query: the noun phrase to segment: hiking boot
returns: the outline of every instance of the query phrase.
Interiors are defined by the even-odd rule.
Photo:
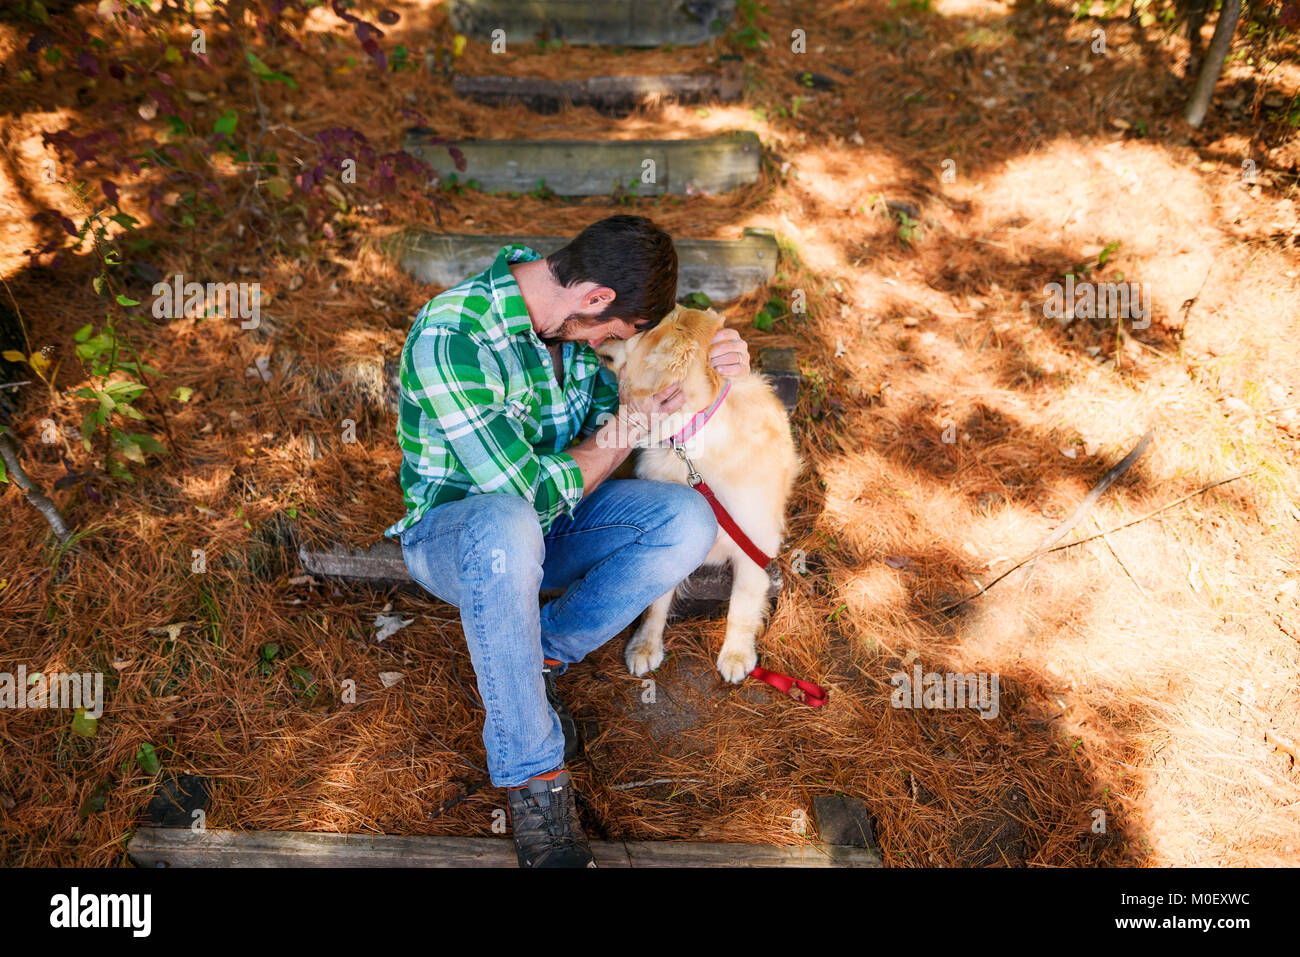
[[[510,821],[520,867],[527,869],[549,867],[596,867],[587,838],[579,822],[575,801],[576,795],[568,772],[563,769],[530,778],[525,785],[507,789]]]
[[[547,658],[542,671],[545,686],[547,701],[559,719],[564,737],[564,761],[569,763],[580,751],[580,743],[575,722],[570,712],[558,696],[556,689],[556,680],[558,676],[553,668],[561,663]]]

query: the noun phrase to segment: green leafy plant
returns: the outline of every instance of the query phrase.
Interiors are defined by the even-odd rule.
[[[98,727],[98,720],[87,715],[85,708],[77,708],[74,712],[71,728],[73,734],[90,739],[96,735]]]
[[[631,206],[639,199],[639,192],[640,179],[634,177],[625,185],[621,183],[616,183],[612,194],[612,200],[616,205]]]
[[[404,45],[398,44],[395,48],[390,61],[390,69],[394,72],[398,72],[414,70],[418,70],[418,64],[410,57],[409,50]]]
[[[251,51],[247,51],[246,54],[248,62],[254,73],[261,79],[282,83],[292,89],[297,89],[297,83],[287,74],[273,70],[264,63]]]
[[[95,434],[104,436],[104,469],[115,478],[128,482],[134,481],[129,464],[144,465],[146,454],[165,455],[168,451],[159,441],[133,424],[147,421],[146,415],[135,406],[136,400],[150,390],[149,377],[160,375],[158,370],[147,364],[119,328],[124,315],[135,321],[146,322],[138,301],[118,290],[117,269],[122,266],[122,259],[111,238],[101,209],[94,209],[85,220],[81,233],[92,240],[94,251],[100,260],[100,273],[91,281],[95,292],[108,300],[104,321],[97,330],[94,323],[86,323],[74,333],[75,352],[91,384],[73,390],[70,395],[91,404],[81,420],[82,443],[87,452],[93,451]]]
[[[759,4],[754,0],[739,0],[736,9],[736,18],[737,26],[733,35],[736,43],[748,50],[756,50],[763,46],[770,38],[769,34],[757,26],[756,19],[759,14],[768,14],[768,8]]]
[[[315,698],[319,690],[313,673],[305,667],[294,665],[289,668],[290,680],[294,687],[304,698],[309,699]]]
[[[1110,259],[1121,247],[1121,242],[1117,240],[1107,243],[1094,259],[1088,260],[1074,265],[1064,273],[1063,277],[1073,275],[1076,280],[1085,279],[1095,271],[1099,271],[1105,267]],[[1114,277],[1117,281],[1122,280],[1123,275],[1119,274]]]
[[[898,234],[900,240],[906,244],[912,244],[918,234],[919,228],[919,221],[902,210],[897,213],[899,221]]]
[[[273,673],[275,669],[274,663],[280,653],[280,646],[274,642],[268,642],[261,647],[256,668],[259,675],[266,678]]]
[[[136,764],[147,774],[151,776],[157,774],[160,769],[160,761],[152,744],[145,742],[139,748],[135,756]]]
[[[772,297],[754,319],[754,326],[761,331],[771,331],[776,321],[788,314],[789,310],[784,301],[778,297]]]

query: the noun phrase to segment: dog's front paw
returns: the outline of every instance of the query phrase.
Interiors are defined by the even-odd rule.
[[[627,645],[625,651],[625,661],[631,674],[638,676],[644,675],[656,669],[663,663],[664,655],[663,640],[641,640],[634,638]]]
[[[757,665],[757,653],[755,648],[729,649],[724,647],[717,661],[717,668],[724,680],[733,683],[739,683],[744,680]]]

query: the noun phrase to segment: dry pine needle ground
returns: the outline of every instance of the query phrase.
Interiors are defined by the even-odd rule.
[[[786,244],[779,282],[726,308],[752,346],[795,345],[806,380],[794,420],[806,468],[792,505],[784,591],[761,643],[765,665],[830,687],[829,707],[805,709],[761,686],[723,688],[711,672],[721,621],[674,624],[653,707],[621,664],[622,636],[570,672],[561,685],[589,738],[576,769],[593,835],[795,844],[814,795],[842,791],[868,803],[888,865],[1300,864],[1300,773],[1282,743],[1300,739],[1297,687],[1297,280],[1294,140],[1273,141],[1260,167],[1293,172],[1246,189],[1238,169],[1250,135],[1237,93],[1250,74],[1231,65],[1205,130],[1190,138],[1180,122],[1182,42],[1117,19],[1107,25],[1111,56],[1089,58],[1090,26],[1047,4],[1024,12],[977,0],[939,0],[927,14],[879,3],[771,4],[757,19],[774,44],[747,58],[747,99],[708,108],[662,105],[616,120],[581,109],[546,117],[459,101],[445,76],[341,68],[356,51],[323,20],[301,56],[283,51],[299,90],[269,90],[267,108],[306,134],[342,123],[393,149],[414,102],[442,135],[678,138],[754,128],[768,150],[761,183],[729,195],[618,206],[467,193],[441,196],[438,213],[447,231],[569,234],[610,211],[641,210],[678,236],[735,239],[747,225],[773,228]],[[0,711],[0,862],[120,865],[134,821],[157,783],[133,761],[142,742],[156,746],[166,771],[200,773],[215,782],[209,826],[487,836],[502,795],[479,784],[481,712],[454,610],[418,595],[337,588],[299,578],[289,545],[299,540],[368,544],[402,512],[387,381],[414,311],[435,292],[401,275],[378,249],[396,227],[431,223],[429,197],[411,188],[387,204],[388,222],[339,214],[339,240],[268,255],[214,224],[197,243],[162,234],[162,272],[257,278],[270,320],[254,335],[211,321],[158,324],[142,334],[168,384],[196,390],[170,423],[179,447],[98,506],[73,489],[54,496],[81,534],[75,550],[59,556],[41,519],[11,490],[0,496],[0,669],[105,671],[109,705],[93,740],[72,735],[64,713]],[[96,108],[49,84],[4,90],[0,271],[35,343],[64,351],[60,390],[76,387],[70,334],[97,311],[85,262],[51,273],[30,270],[20,252],[46,238],[29,216],[68,197],[40,176],[40,133],[91,122]],[[1155,323],[1134,337],[1085,319],[1066,327],[1041,315],[1042,287],[1119,240],[1110,268],[1153,288]],[[1051,555],[948,614],[936,612],[1033,549],[1149,427],[1157,441],[1075,534],[1113,527],[1237,469],[1260,470],[1130,529]],[[498,59],[471,43],[457,69],[566,76],[704,67],[719,49],[649,52],[520,49]],[[997,672],[1001,714],[892,709],[890,675],[919,663],[928,671]],[[56,452],[35,439],[44,417],[74,435],[78,423],[65,399],[31,389],[16,427],[32,476],[48,489],[63,474]],[[415,50],[449,33],[442,7],[405,3],[390,38]],[[767,297],[803,288],[810,309],[761,334],[750,323]],[[372,618],[388,602],[413,624],[377,645]],[[797,26],[810,34],[808,58],[793,66],[780,42]],[[792,75],[803,67],[834,77],[834,90],[808,91]],[[225,94],[210,74],[177,77],[206,89],[214,112]],[[886,200],[914,209],[918,230],[907,239]],[[1268,82],[1290,98],[1300,80],[1286,64]],[[104,784],[105,809],[81,818],[77,809]],[[144,184],[121,182],[125,201],[143,207]],[[292,666],[311,672],[315,697],[294,686]],[[268,641],[281,649],[267,675],[257,665]],[[15,59],[20,40],[6,27],[0,57]],[[191,574],[192,549],[207,551],[208,572]],[[357,422],[357,444],[340,441],[341,419]],[[272,379],[246,374],[262,356]]]

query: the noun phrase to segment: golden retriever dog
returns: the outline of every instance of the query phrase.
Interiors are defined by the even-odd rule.
[[[776,557],[784,533],[786,504],[800,465],[784,407],[764,377],[753,372],[727,380],[710,367],[707,353],[713,336],[725,321],[719,314],[679,306],[652,330],[622,341],[608,340],[596,350],[619,379],[622,399],[652,395],[680,380],[685,399],[680,411],[651,424],[648,446],[638,450],[634,472],[638,478],[690,484],[687,464],[670,443],[698,413],[708,409],[722,393],[726,381],[731,384],[725,398],[698,431],[683,442],[685,455],[742,531],[767,556]],[[725,637],[717,662],[718,673],[728,682],[740,682],[757,666],[757,638],[767,612],[768,574],[720,527],[717,539],[703,565],[731,564],[733,575]],[[625,650],[625,662],[633,675],[644,675],[662,664],[664,627],[676,587],[651,605]]]

